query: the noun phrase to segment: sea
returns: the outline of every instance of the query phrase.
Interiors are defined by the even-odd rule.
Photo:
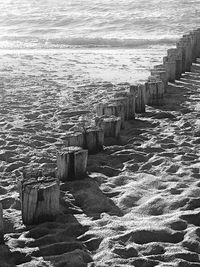
[[[65,88],[79,88],[83,85],[99,84],[104,83],[111,84],[143,82],[149,76],[149,72],[153,65],[162,63],[162,59],[166,54],[167,49],[175,46],[177,40],[184,34],[200,26],[200,0],[93,0],[0,0],[0,82],[7,90],[11,87],[17,90],[22,84],[28,88],[35,85],[43,87],[57,87],[61,90]]]

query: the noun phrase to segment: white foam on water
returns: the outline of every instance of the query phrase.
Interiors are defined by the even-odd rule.
[[[154,0],[150,1],[144,0],[139,1],[133,0],[79,0],[75,1],[67,0],[9,0],[1,0],[0,5],[1,14],[0,19],[0,54],[14,54],[19,55],[17,65],[23,64],[21,54],[40,54],[40,59],[43,65],[49,64],[46,59],[46,55],[54,54],[55,65],[51,60],[52,66],[56,65],[56,71],[62,73],[62,67],[59,63],[60,54],[64,53],[66,67],[72,76],[79,74],[80,81],[89,80],[92,82],[96,79],[98,81],[121,82],[125,81],[130,82],[134,80],[142,80],[149,75],[148,71],[154,64],[161,63],[168,47],[172,47],[180,36],[184,33],[199,26],[200,2],[197,0],[190,1],[182,0],[172,0],[166,1]],[[2,78],[6,74],[2,71]],[[71,65],[68,68],[69,60]],[[30,64],[36,64],[36,61]],[[78,64],[76,61],[78,57]]]

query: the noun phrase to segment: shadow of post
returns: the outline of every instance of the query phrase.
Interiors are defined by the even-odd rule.
[[[102,192],[97,183],[91,178],[89,177],[85,178],[86,179],[66,183],[66,184],[61,185],[61,190],[65,191],[69,191],[73,196],[75,201],[75,205],[81,208],[82,211],[88,216],[93,219],[99,219],[102,213],[107,213],[111,215],[119,216],[123,215],[121,210],[117,207],[115,203]]]

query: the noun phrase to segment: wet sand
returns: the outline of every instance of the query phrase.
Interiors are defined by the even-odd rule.
[[[165,104],[161,108],[148,107],[145,114],[137,116],[135,120],[126,122],[126,128],[121,133],[121,141],[110,146],[106,146],[103,152],[89,156],[88,167],[88,177],[83,180],[61,184],[60,213],[56,220],[31,227],[25,227],[22,223],[19,196],[15,179],[20,175],[21,168],[25,166],[46,167],[56,168],[56,149],[62,145],[65,137],[65,131],[71,129],[81,116],[93,117],[93,110],[88,106],[79,106],[79,112],[73,113],[73,106],[84,98],[83,92],[74,91],[69,94],[72,98],[72,108],[56,109],[56,99],[53,91],[35,89],[30,92],[26,92],[26,85],[20,86],[22,93],[10,90],[0,108],[1,117],[0,122],[1,165],[0,198],[4,209],[5,245],[0,247],[0,266],[4,267],[11,266],[75,266],[178,266],[200,266],[199,254],[200,250],[200,172],[200,162],[199,158],[200,134],[199,104],[200,96],[199,86],[200,82],[200,66],[196,66],[193,71],[182,76],[181,81],[169,85],[165,97]],[[107,84],[101,94],[112,92],[116,88]],[[97,93],[92,86],[85,93],[85,97]],[[93,98],[97,103],[98,99]]]

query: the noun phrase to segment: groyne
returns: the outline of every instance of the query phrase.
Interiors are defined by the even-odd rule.
[[[32,170],[24,173],[22,178],[19,182],[19,190],[21,199],[22,217],[23,223],[29,225],[45,221],[54,219],[59,212],[59,186],[60,182],[65,182],[76,179],[83,179],[86,175],[87,167],[87,160],[88,154],[93,154],[103,150],[105,142],[109,144],[106,139],[111,138],[117,141],[120,140],[120,130],[126,128],[126,121],[134,120],[137,114],[144,113],[147,105],[156,106],[162,106],[164,103],[164,96],[167,90],[169,84],[179,79],[183,73],[190,71],[192,65],[200,55],[200,28],[181,37],[177,42],[175,48],[167,49],[167,54],[163,59],[162,64],[154,66],[150,71],[150,75],[145,83],[132,85],[127,89],[122,89],[116,93],[104,103],[99,103],[96,107],[96,117],[90,126],[86,126],[85,121],[80,121],[79,130],[68,132],[64,140],[66,148],[57,152],[57,176],[53,177],[44,171],[35,172]],[[0,216],[0,234],[3,235],[3,231],[2,216]],[[3,236],[0,241],[3,242]]]

